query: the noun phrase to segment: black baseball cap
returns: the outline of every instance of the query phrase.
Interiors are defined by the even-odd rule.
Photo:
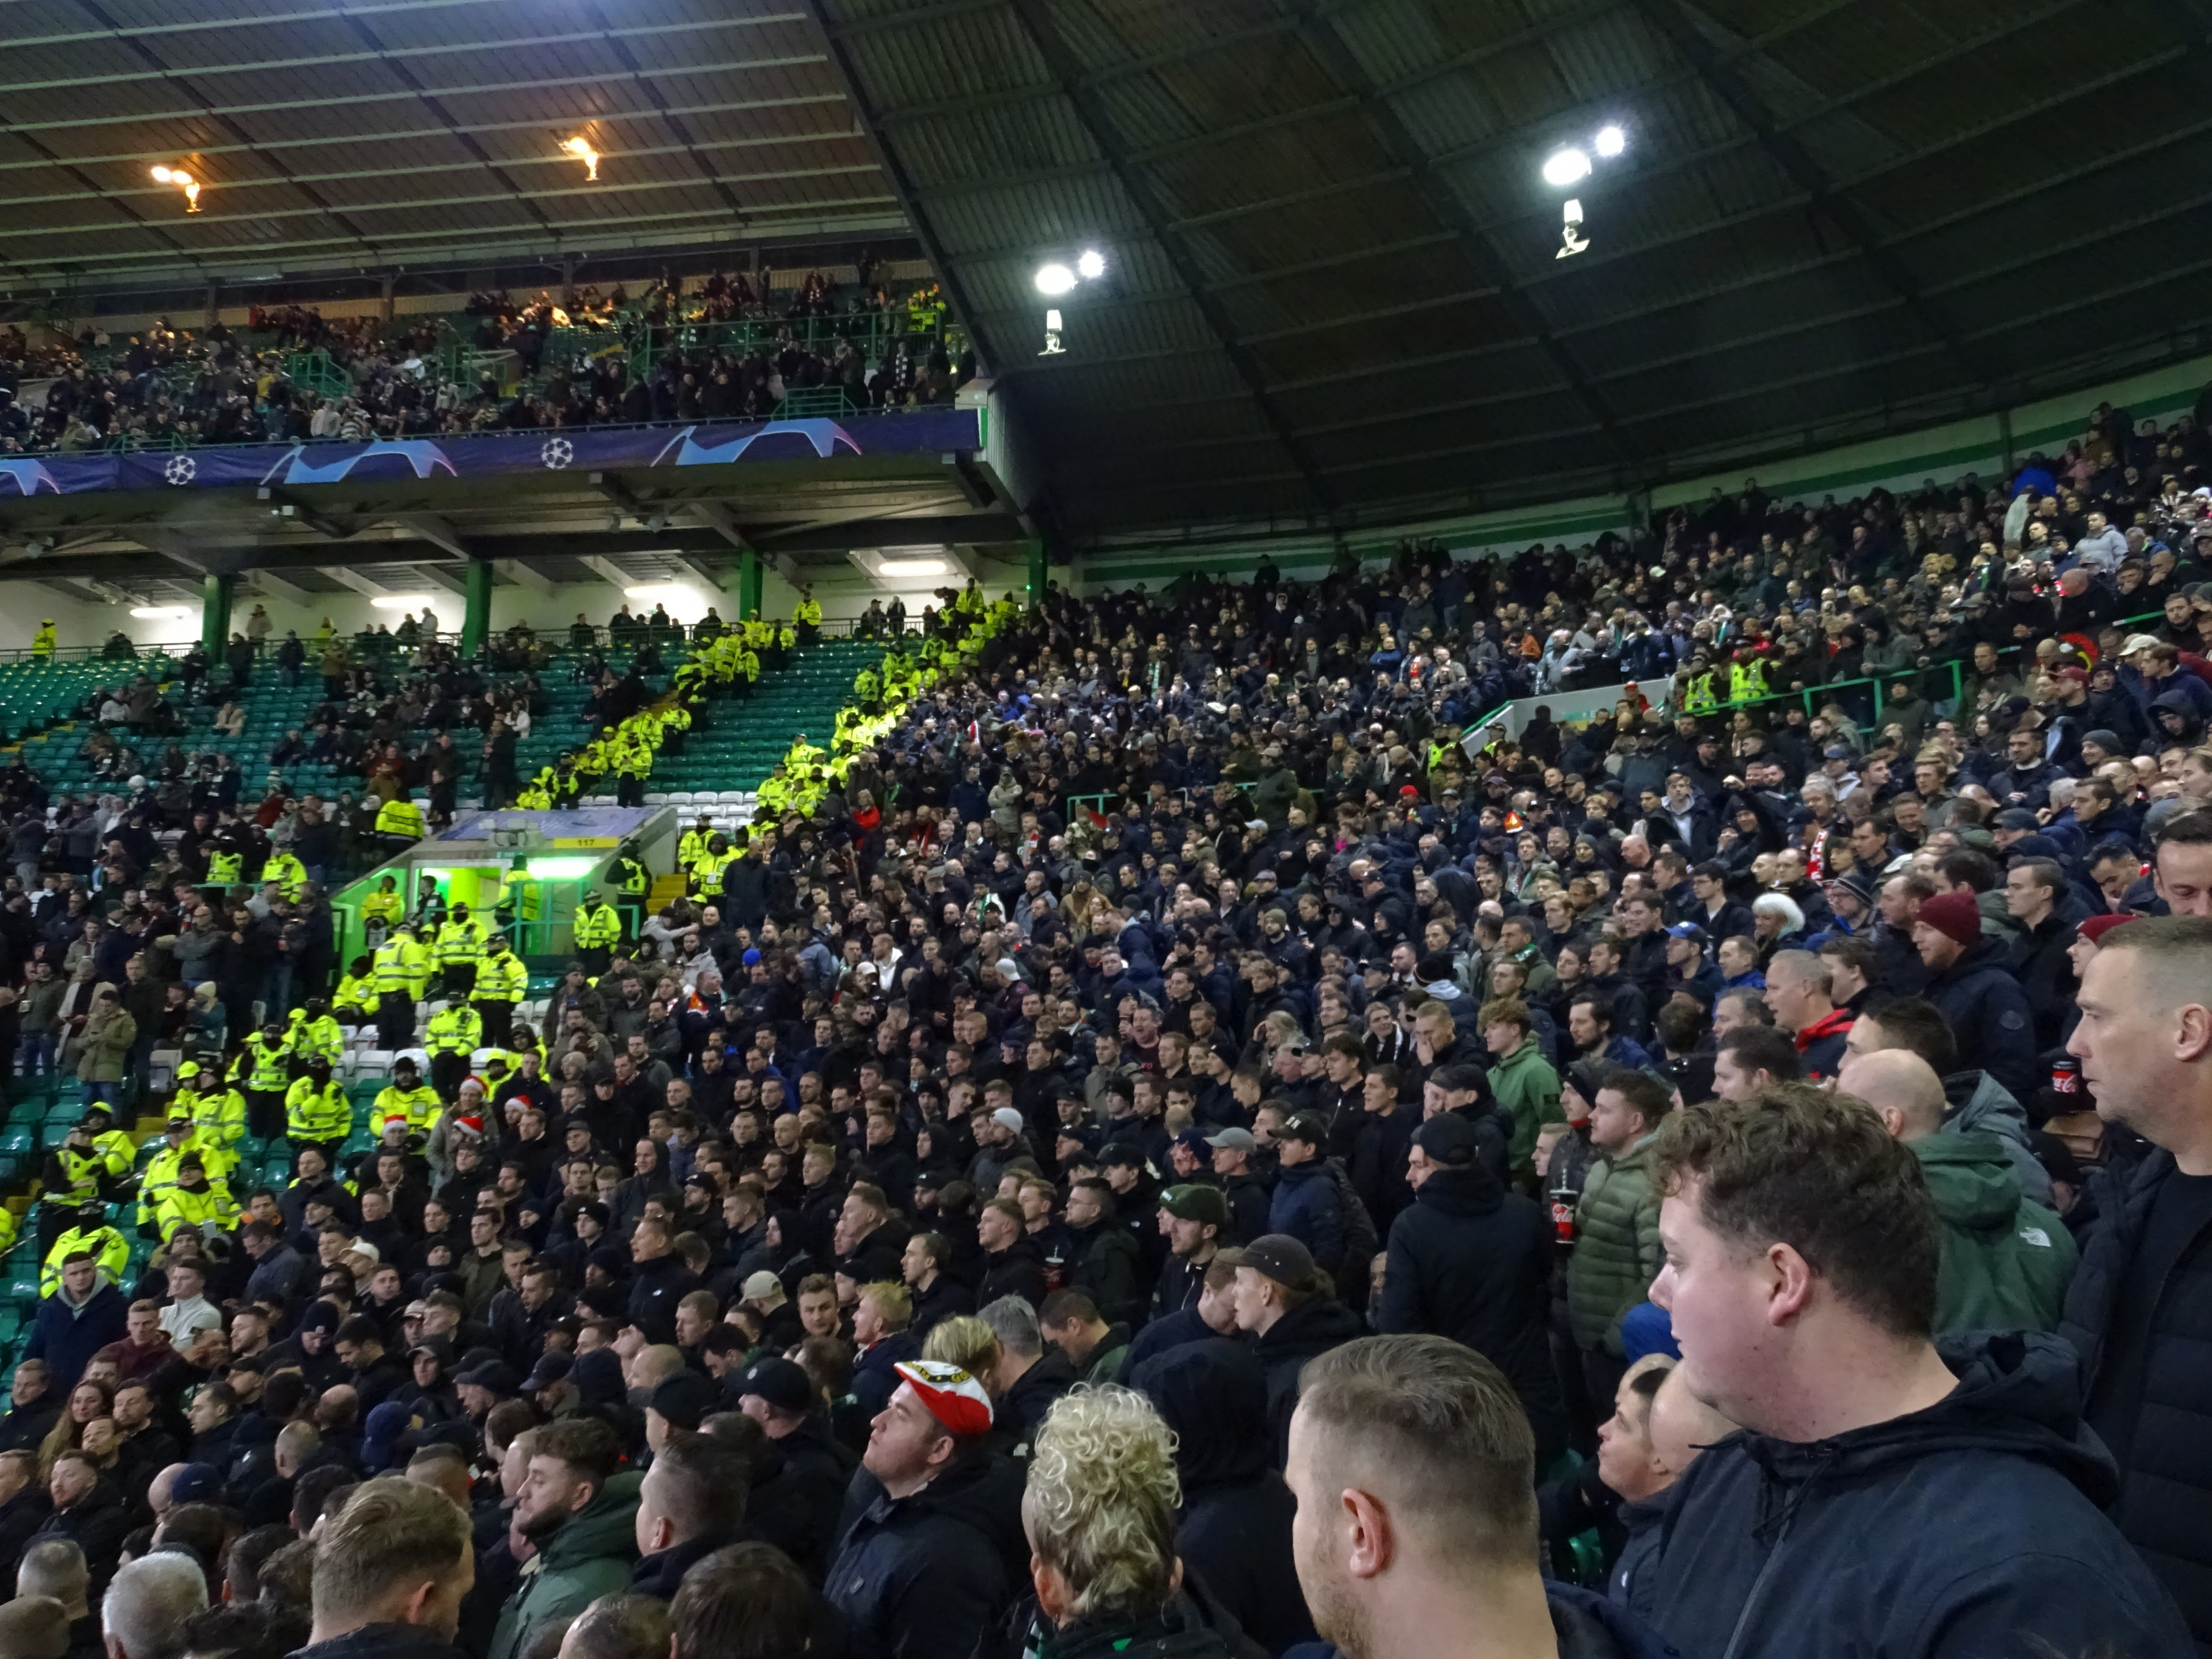
[[[739,1398],[748,1395],[759,1396],[776,1409],[801,1415],[811,1410],[815,1402],[814,1389],[804,1370],[797,1363],[781,1357],[769,1357],[756,1362],[743,1373],[736,1391]]]

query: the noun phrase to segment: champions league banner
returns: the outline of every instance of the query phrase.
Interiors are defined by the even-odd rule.
[[[350,443],[328,441],[0,459],[0,497],[118,490],[284,487],[414,478],[487,477],[539,471],[639,470],[744,463],[830,461],[845,455],[903,455],[980,450],[981,444],[980,410],[934,408],[909,413],[685,426],[459,435]]]

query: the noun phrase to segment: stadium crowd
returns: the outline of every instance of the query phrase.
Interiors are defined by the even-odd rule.
[[[82,991],[58,1047],[94,1105],[48,1164],[36,1222],[46,1285],[0,1424],[0,1548],[20,1560],[6,1650],[324,1658],[1060,1655],[1502,1654],[1631,1659],[2112,1652],[2185,1659],[2212,1620],[2212,767],[2201,496],[2132,480],[2197,464],[2193,432],[2151,442],[2105,410],[2077,454],[2008,483],[1808,507],[1745,489],[1626,542],[1486,562],[1409,545],[1387,569],[1046,599],[1033,615],[950,595],[922,674],[870,673],[828,750],[802,745],[748,833],[684,836],[689,896],[648,916],[596,902],[541,1014],[482,918],[392,910],[374,957],[275,983],[222,1043],[161,1027],[181,1064],[158,1075],[134,1007],[198,994],[124,891],[71,896]],[[1589,724],[1492,721],[1509,698],[1638,681]],[[344,1025],[400,1056],[350,1152]],[[264,1186],[239,1152],[283,1127],[290,1178]],[[168,1125],[146,1162],[115,1121],[137,1109]]]
[[[254,313],[246,343],[221,324],[198,335],[161,322],[118,344],[88,327],[72,349],[34,349],[19,328],[0,331],[0,453],[332,440],[362,441],[492,431],[770,418],[793,392],[840,392],[855,410],[896,410],[945,404],[975,372],[972,351],[949,349],[934,284],[896,297],[881,286],[841,299],[830,280],[817,271],[781,306],[761,304],[744,276],[711,276],[696,297],[656,284],[635,300],[618,287],[603,297],[591,288],[572,297],[574,310],[546,294],[520,301],[503,293],[472,296],[465,335],[441,335],[440,319],[325,319],[310,307]],[[295,352],[321,354],[323,377],[296,382],[288,367]],[[17,398],[26,380],[43,387],[35,409]],[[441,350],[453,337],[466,342],[459,356]],[[750,324],[740,339],[720,325]],[[634,357],[632,335],[649,346]]]

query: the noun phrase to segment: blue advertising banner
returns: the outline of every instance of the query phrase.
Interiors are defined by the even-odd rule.
[[[117,490],[306,486],[382,479],[484,477],[540,471],[631,470],[753,462],[830,461],[845,455],[896,455],[975,451],[982,447],[980,410],[932,408],[908,413],[687,426],[454,435],[391,441],[232,446],[194,450],[58,454],[32,458],[0,458],[0,497]]]

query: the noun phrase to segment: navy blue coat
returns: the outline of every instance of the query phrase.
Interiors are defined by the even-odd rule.
[[[848,1622],[854,1650],[888,1659],[969,1659],[1012,1599],[1009,1560],[1017,1547],[1026,1553],[1018,1519],[1024,1475],[1012,1463],[988,1453],[959,1461],[909,1498],[893,1499],[865,1468],[854,1475],[841,1541],[824,1586],[824,1596]]]
[[[41,1358],[50,1369],[50,1388],[55,1397],[65,1399],[98,1349],[123,1340],[126,1334],[127,1297],[112,1284],[101,1284],[82,1310],[72,1310],[58,1291],[41,1301],[31,1331],[18,1359]]]
[[[1305,1245],[1318,1266],[1333,1273],[1343,1256],[1345,1236],[1343,1218],[1333,1182],[1322,1160],[1316,1158],[1302,1164],[1280,1168],[1271,1202],[1268,1229],[1271,1233],[1289,1235]]]
[[[1984,934],[1950,966],[1929,978],[1924,994],[1944,1015],[1954,1034],[1960,1067],[1985,1070],[2018,1100],[2033,1100],[2036,1090],[2038,1054],[2034,1018],[2026,991],[2008,967],[2008,947],[2004,939]]]
[[[2034,1333],[1970,1336],[1944,1348],[1960,1386],[1935,1407],[1811,1444],[1739,1432],[1704,1452],[1683,1475],[1648,1558],[1629,1584],[1630,1607],[1692,1659],[1810,1659],[1810,1656],[1881,1655],[1886,1659],[1978,1659],[2034,1653],[2124,1653],[2131,1659],[2191,1659],[2195,1650],[2173,1601],[2102,1511],[2119,1490],[2111,1458],[2081,1424],[2074,1355],[2058,1339]]]

